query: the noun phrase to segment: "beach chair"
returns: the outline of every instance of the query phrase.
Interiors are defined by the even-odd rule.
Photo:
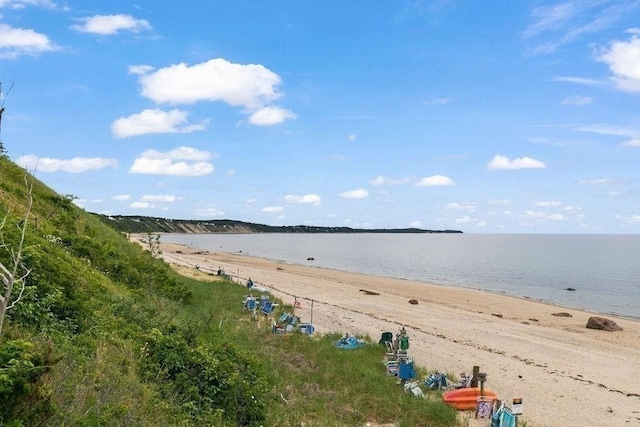
[[[461,375],[461,379],[456,383],[452,384],[450,388],[455,390],[457,389],[466,388],[470,388],[473,379],[473,375],[469,376],[464,372],[462,372]]]
[[[393,339],[393,333],[391,332],[383,332],[379,341],[379,344],[387,346],[387,343],[391,343],[392,345]]]
[[[263,314],[267,315],[271,314],[272,311],[274,307],[274,304],[270,302],[268,300],[262,304],[261,311]]]
[[[491,416],[491,427],[516,427],[516,416],[512,413],[511,408],[502,402],[499,408]]]
[[[439,390],[448,388],[448,380],[446,374],[437,372],[430,374],[425,380],[423,385],[429,389],[437,389]]]

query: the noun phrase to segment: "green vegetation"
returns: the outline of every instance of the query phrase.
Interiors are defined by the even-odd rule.
[[[72,204],[72,197],[59,195],[28,175],[33,198],[21,261],[29,271],[19,302],[8,312],[0,340],[0,425],[149,426],[166,425],[241,426],[330,426],[390,423],[401,426],[455,426],[455,411],[443,405],[439,399],[416,399],[404,392],[394,379],[386,376],[381,362],[385,349],[374,343],[356,351],[341,351],[333,345],[338,336],[311,337],[300,334],[274,335],[265,319],[253,320],[239,308],[246,288],[210,275],[207,281],[198,281],[177,274],[155,254],[129,242],[121,232],[107,226],[97,216],[86,213]],[[0,218],[7,218],[0,232],[4,249],[0,247],[0,263],[10,266],[27,211],[29,190],[25,185],[25,172],[5,158],[0,158]]]

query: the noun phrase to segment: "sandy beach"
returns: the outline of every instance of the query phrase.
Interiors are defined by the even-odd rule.
[[[162,255],[166,261],[205,279],[219,268],[243,285],[250,276],[254,283],[291,305],[296,297],[302,304],[296,312],[303,322],[313,321],[317,333],[335,332],[368,335],[376,342],[384,331],[396,332],[404,326],[410,337],[410,352],[417,365],[447,373],[470,372],[475,364],[487,375],[486,387],[495,391],[501,399],[522,398],[523,420],[529,426],[621,426],[640,425],[640,321],[606,316],[622,327],[624,331],[608,332],[586,329],[586,321],[595,314],[502,295],[466,289],[369,276],[271,261],[239,254],[200,251],[191,247],[162,243]],[[488,426],[488,420],[469,420],[469,426]],[[571,316],[562,317],[553,315],[562,312]]]

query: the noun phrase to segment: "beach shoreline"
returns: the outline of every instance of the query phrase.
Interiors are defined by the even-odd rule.
[[[455,375],[470,371],[475,364],[487,375],[487,387],[497,392],[502,399],[523,398],[523,419],[533,426],[640,425],[640,399],[638,383],[640,376],[640,322],[636,319],[576,310],[533,300],[479,290],[393,279],[292,264],[240,254],[207,251],[176,244],[161,243],[162,257],[168,262],[205,279],[220,268],[242,285],[248,278],[288,304],[301,303],[296,312],[303,322],[313,322],[317,333],[346,333],[369,336],[376,341],[384,331],[396,332],[403,326],[411,337],[410,352],[417,365]],[[618,332],[608,332],[586,329],[587,318],[599,315],[613,320],[624,329]],[[487,425],[486,421],[470,420],[470,425]],[[139,241],[140,236],[131,236],[133,241]]]

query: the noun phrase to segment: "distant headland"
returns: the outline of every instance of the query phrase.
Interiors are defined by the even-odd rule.
[[[121,232],[128,233],[239,233],[247,234],[252,233],[426,233],[463,233],[458,230],[428,230],[416,228],[388,229],[362,229],[346,227],[311,226],[305,225],[283,226],[276,226],[252,223],[234,220],[186,220],[141,216],[127,216],[113,215],[113,216],[94,214],[111,227]]]

